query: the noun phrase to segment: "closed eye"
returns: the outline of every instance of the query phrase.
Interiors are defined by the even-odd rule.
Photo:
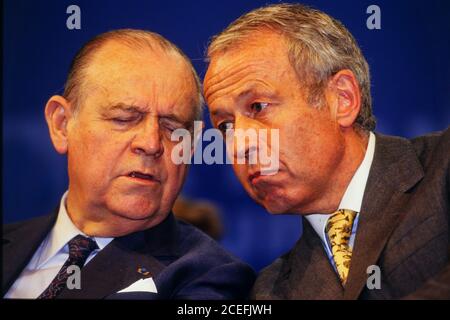
[[[114,122],[123,123],[132,121],[132,119],[126,118],[114,118],[112,119]]]
[[[111,119],[114,123],[121,124],[121,125],[130,123],[138,120],[138,117],[116,117]]]
[[[166,129],[172,132],[178,129],[184,128],[185,130],[185,126],[180,122],[172,119],[166,118],[161,118],[160,121],[160,125],[164,127]]]

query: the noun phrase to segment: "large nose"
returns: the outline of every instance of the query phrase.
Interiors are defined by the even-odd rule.
[[[257,160],[258,146],[259,129],[261,129],[261,126],[258,121],[244,115],[237,115],[235,118],[234,130],[233,143],[234,157],[238,164],[255,164]]]
[[[160,157],[164,153],[164,148],[162,142],[162,137],[160,129],[159,122],[157,117],[153,117],[142,122],[140,126],[136,129],[136,133],[133,139],[131,146],[133,153],[148,156],[152,156],[156,158]]]

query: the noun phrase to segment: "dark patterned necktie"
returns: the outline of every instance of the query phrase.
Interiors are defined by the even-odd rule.
[[[37,299],[53,299],[57,297],[67,285],[67,280],[70,274],[67,273],[67,268],[72,265],[76,265],[81,269],[84,265],[86,260],[90,254],[93,250],[98,249],[96,242],[90,238],[87,238],[81,235],[77,235],[72,239],[68,242],[69,248],[69,257],[64,264],[56,276],[47,288]]]

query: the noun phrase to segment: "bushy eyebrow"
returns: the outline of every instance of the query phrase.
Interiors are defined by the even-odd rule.
[[[243,88],[241,92],[237,95],[237,99],[241,99],[245,98],[249,96],[261,95],[265,96],[270,97],[274,96],[276,93],[265,83],[261,81],[253,81],[251,84]]]
[[[123,103],[119,103],[113,105],[108,108],[108,111],[112,111],[119,110],[134,113],[146,113],[146,110],[138,106],[132,105],[128,105]]]

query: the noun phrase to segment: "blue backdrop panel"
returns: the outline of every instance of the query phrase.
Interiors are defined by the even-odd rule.
[[[5,0],[3,4],[3,181],[3,221],[7,223],[45,214],[56,206],[67,185],[66,159],[54,152],[49,139],[43,111],[47,99],[51,94],[61,93],[71,59],[84,42],[99,33],[118,28],[134,28],[147,29],[161,34],[177,44],[192,60],[201,77],[205,74],[203,55],[209,39],[241,14],[270,2],[253,0],[241,1],[139,1],[135,0],[121,1],[45,1]],[[371,67],[374,112],[378,119],[378,132],[409,137],[446,128],[450,123],[450,1],[324,1],[304,1],[341,20],[356,37]],[[220,209],[226,232],[222,242],[224,246],[259,269],[290,248],[301,234],[300,218],[296,216],[271,216],[250,200],[234,176],[230,167],[225,165],[192,165],[183,193],[188,196],[213,201]],[[68,30],[66,26],[66,8],[74,3],[81,8],[81,30]],[[381,30],[370,30],[366,27],[367,7],[376,3],[381,9]]]

